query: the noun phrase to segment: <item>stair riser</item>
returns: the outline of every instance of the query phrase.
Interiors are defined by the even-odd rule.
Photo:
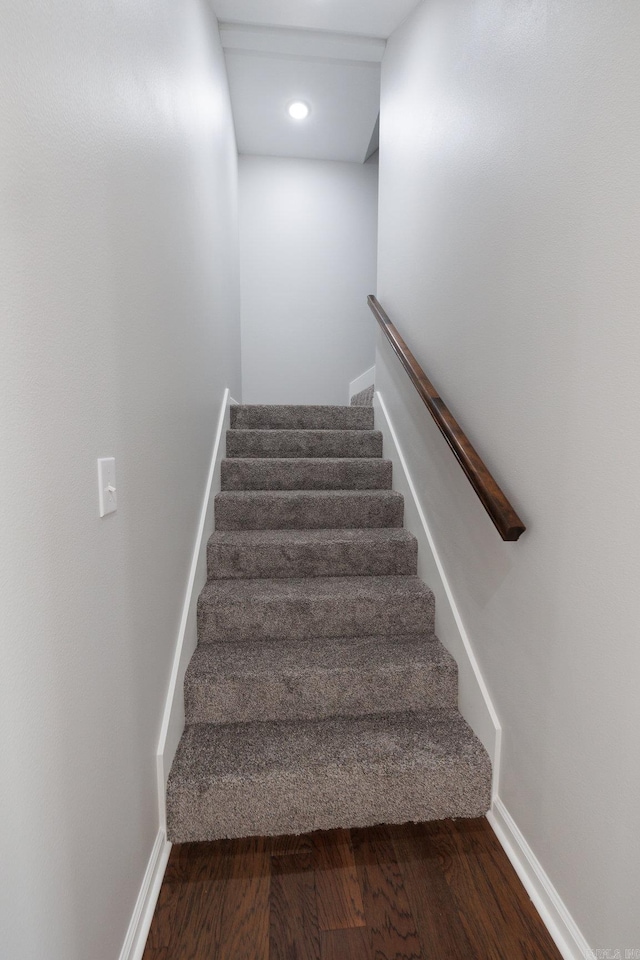
[[[371,430],[374,426],[374,416],[373,409],[356,409],[348,407],[318,406],[307,407],[285,406],[258,406],[234,406],[230,408],[231,427],[235,429],[280,429],[353,430]]]
[[[209,679],[187,678],[185,682],[186,723],[238,723],[256,721],[308,719],[313,720],[334,716],[366,716],[386,712],[391,702],[398,711],[437,708],[455,708],[457,704],[457,671],[449,665],[417,667],[412,664],[392,670],[331,671],[320,674],[289,674],[285,676]]]
[[[392,489],[392,465],[390,461],[375,458],[356,460],[347,458],[340,460],[326,458],[304,459],[225,459],[221,465],[221,489],[228,491],[257,490],[359,490]]]
[[[297,545],[293,544],[254,546],[249,550],[245,546],[216,543],[212,541],[208,546],[208,579],[298,578],[303,577],[416,575],[417,571],[417,542],[389,543],[382,542],[362,543],[326,543]]]
[[[228,430],[226,437],[226,458],[361,458],[382,457],[382,437],[380,433],[372,431],[344,431],[282,430]]]
[[[206,789],[169,783],[167,803],[168,837],[172,843],[206,841],[229,837],[261,836],[306,833],[318,830],[365,827],[380,823],[399,823],[485,816],[490,804],[490,782],[485,766],[468,767],[453,760],[439,765],[436,776],[430,766],[416,766],[410,770],[398,769],[391,761],[382,762],[372,769],[344,766],[322,769],[309,776],[309,770],[266,772],[240,785],[232,778],[215,780]]]
[[[250,604],[230,601],[227,597],[218,603],[210,602],[204,603],[201,596],[198,606],[198,638],[200,643],[213,642],[233,642],[238,639],[255,640],[286,638],[291,639],[305,639],[309,637],[334,637],[429,633],[434,632],[434,602],[431,593],[395,597],[384,594],[377,597],[351,599],[342,595],[337,599],[329,597],[295,599],[279,598],[257,598]]]
[[[404,502],[402,496],[368,497],[363,494],[352,497],[299,497],[253,497],[240,495],[217,495],[215,502],[215,527],[219,531],[285,529],[321,529],[398,528],[403,526]]]

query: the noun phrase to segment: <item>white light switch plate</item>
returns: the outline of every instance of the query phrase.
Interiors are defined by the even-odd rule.
[[[115,458],[100,458],[98,462],[99,502],[99,506],[100,518],[117,510],[117,498],[115,468]]]

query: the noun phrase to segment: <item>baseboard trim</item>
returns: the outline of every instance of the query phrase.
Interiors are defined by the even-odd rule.
[[[167,841],[164,831],[160,830],[157,835],[148,863],[133,913],[120,955],[119,960],[142,960],[145,947],[166,867],[171,848],[171,844]]]
[[[595,955],[589,946],[574,919],[500,797],[495,796],[487,819],[510,860],[562,956],[566,960],[584,960]]]
[[[195,640],[195,611],[202,578],[206,576],[206,543],[213,516],[212,496],[222,457],[224,432],[229,420],[229,408],[232,402],[229,389],[225,389],[223,396],[213,443],[213,448],[194,546],[163,715],[156,757],[158,808],[160,825],[120,955],[120,960],[141,960],[145,947],[171,848],[171,844],[166,837],[166,782],[175,751],[184,726],[184,705],[182,682],[190,639]]]
[[[442,588],[436,606],[436,618],[442,618],[441,604],[444,598],[450,613],[449,630],[456,633],[456,646],[465,658],[469,669],[464,675],[474,706],[474,710],[461,710],[491,756],[493,772],[493,795],[497,794],[499,782],[502,728],[477,661],[432,535],[398,437],[381,393],[376,390],[374,398],[377,428],[382,430],[386,456],[393,460],[394,468],[394,489],[398,481],[398,469],[401,475],[400,491],[410,498],[415,512],[413,523],[410,516],[405,515],[405,524],[419,541],[419,556],[425,549],[434,561],[434,574],[439,580]],[[462,665],[459,660],[460,680],[463,683]],[[440,639],[447,645],[446,638],[440,634]],[[436,583],[430,582],[431,589],[435,589]],[[392,449],[385,448],[388,443]]]
[[[469,716],[466,717],[492,756],[493,766],[493,791],[492,806],[487,819],[521,880],[564,960],[583,960],[594,955],[590,950],[586,940],[499,795],[502,730],[498,716],[483,678],[445,571],[437,550],[402,448],[380,391],[375,391],[374,402],[377,429],[382,430],[386,456],[394,462],[394,484],[405,496],[405,507],[410,515],[405,521],[407,528],[417,537],[420,546],[419,553],[424,549],[429,551],[434,562],[433,574],[439,578],[442,590],[436,604],[436,618],[444,593],[444,601],[448,604],[459,640],[457,647],[463,650],[472,672],[476,689],[473,696],[475,716],[480,718],[485,735],[494,731],[493,751]]]
[[[349,392],[348,399],[350,403],[353,396],[375,384],[375,378],[376,368],[374,365],[358,377],[349,384]]]
[[[234,402],[227,387],[224,392],[214,438],[212,454],[203,499],[175,649],[157,750],[157,781],[160,827],[166,834],[166,785],[170,769],[184,725],[184,710],[183,681],[185,669],[196,644],[196,613],[198,596],[206,579],[206,544],[213,526],[213,495],[219,487],[220,462],[224,454],[224,436],[229,423],[229,408]]]

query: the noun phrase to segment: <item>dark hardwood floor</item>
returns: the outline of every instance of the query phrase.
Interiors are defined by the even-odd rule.
[[[171,853],[143,960],[432,960],[559,960],[560,956],[488,823],[479,819],[312,834],[300,837],[264,838],[174,846]]]

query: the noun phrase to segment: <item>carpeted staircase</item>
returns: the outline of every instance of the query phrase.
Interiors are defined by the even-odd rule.
[[[222,490],[215,502],[216,529],[208,545],[208,581],[199,599],[198,624],[199,643],[185,677],[186,725],[168,781],[167,807],[169,839],[176,843],[255,835],[293,834],[322,829],[483,815],[489,807],[491,774],[489,756],[457,711],[457,671],[455,662],[434,636],[434,597],[417,575],[417,542],[403,527],[403,497],[392,489],[392,464],[382,458],[382,440],[371,407],[301,407],[233,406],[225,460],[222,464]]]

